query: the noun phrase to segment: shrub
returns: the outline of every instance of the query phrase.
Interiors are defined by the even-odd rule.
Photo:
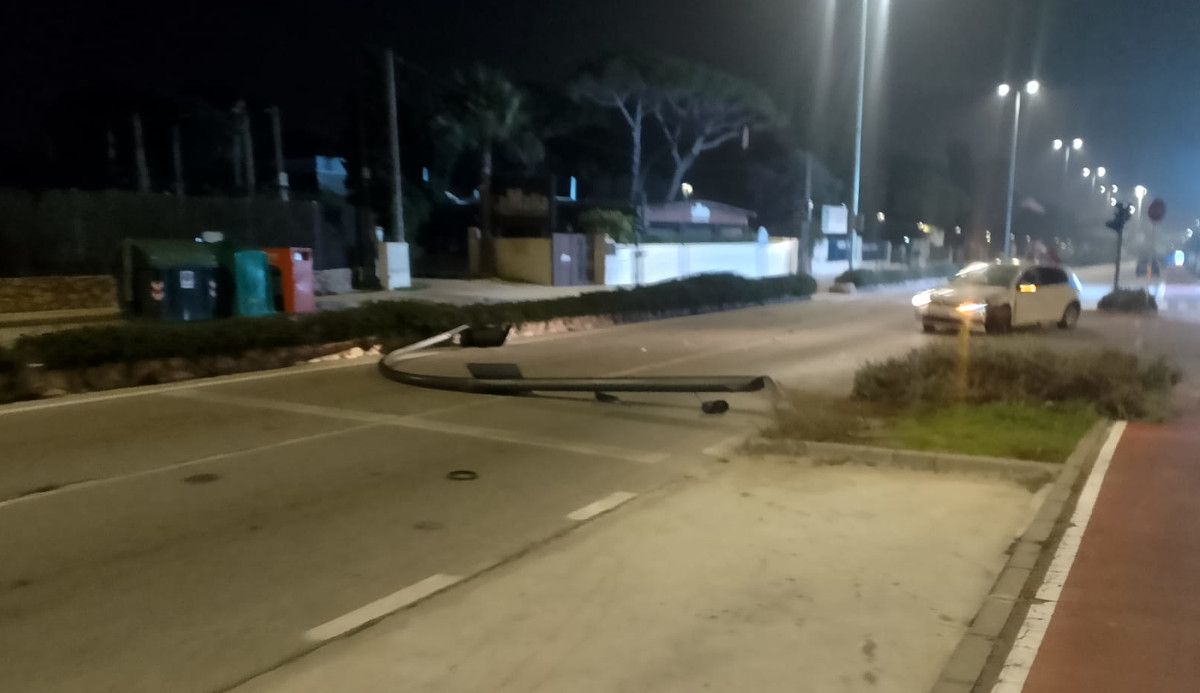
[[[410,300],[375,302],[357,308],[304,315],[228,319],[196,323],[166,323],[139,321],[118,325],[86,327],[20,338],[13,361],[40,362],[51,368],[69,368],[154,358],[235,355],[251,349],[265,349],[371,339],[416,341],[462,325],[511,324],[590,315],[637,316],[667,312],[697,312],[765,302],[785,298],[811,295],[817,288],[813,278],[803,275],[753,280],[726,274],[713,274],[632,289],[592,293],[552,300],[461,307]]]
[[[1160,358],[1143,364],[1135,354],[1113,350],[1101,350],[1066,353],[1043,348],[1012,348],[974,345],[968,349],[965,389],[960,387],[960,351],[952,345],[935,345],[910,351],[906,356],[866,365],[856,372],[853,393],[857,399],[897,406],[943,406],[955,403],[1025,402],[1032,403],[1083,401],[1091,403],[1103,414],[1119,418],[1142,418],[1152,415],[1167,393],[1180,380],[1180,373]]]
[[[1103,311],[1138,313],[1152,311],[1157,311],[1158,307],[1155,297],[1144,289],[1119,289],[1106,295],[1100,300],[1098,308]]]
[[[844,272],[835,279],[836,283],[853,284],[858,288],[896,283],[925,278],[944,278],[952,276],[957,272],[958,268],[950,264],[939,264],[922,267],[917,267],[874,269],[861,268]]]
[[[634,227],[634,219],[629,215],[619,210],[593,209],[580,214],[578,221],[579,230],[586,234],[607,234],[617,243],[630,243],[635,240]]]

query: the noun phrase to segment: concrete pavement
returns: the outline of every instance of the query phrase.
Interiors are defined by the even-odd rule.
[[[346,367],[317,367],[0,407],[0,438],[5,442],[0,474],[0,561],[0,690],[215,690],[262,672],[313,647],[303,633],[436,573],[465,574],[505,559],[576,525],[565,514],[618,491],[645,493],[703,465],[702,449],[753,431],[770,404],[763,396],[734,396],[731,416],[706,418],[691,396],[649,396],[610,406],[586,399],[494,398],[410,389],[385,380],[368,363]],[[435,353],[412,363],[430,371],[461,372],[466,360],[515,360],[535,374],[647,372],[768,372],[809,360],[820,365],[821,384],[844,388],[857,361],[906,349],[921,342],[900,297],[887,301],[792,304],[527,341],[500,350]],[[445,473],[464,467],[480,473],[477,482],[449,482]]]

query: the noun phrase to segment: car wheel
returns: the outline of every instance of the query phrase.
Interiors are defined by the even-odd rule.
[[[1081,310],[1079,304],[1073,302],[1066,307],[1062,318],[1058,325],[1059,328],[1067,330],[1074,329],[1076,326],[1080,317]]]
[[[1011,308],[1008,306],[988,306],[985,318],[985,332],[988,334],[1005,334],[1011,331],[1012,327],[1012,319]]]
[[[936,327],[933,323],[927,322],[922,322],[922,331],[927,334],[931,334],[936,332]]]

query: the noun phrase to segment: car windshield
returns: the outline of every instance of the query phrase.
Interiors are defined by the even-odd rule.
[[[983,285],[1000,287],[1009,286],[1021,270],[1020,266],[991,264],[987,265],[970,266],[964,269],[951,279],[951,283],[956,284]]]

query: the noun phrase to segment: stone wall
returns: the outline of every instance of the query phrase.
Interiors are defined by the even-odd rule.
[[[0,278],[0,313],[18,313],[76,309],[118,309],[115,279],[107,275],[89,276],[54,276],[46,277]]]

